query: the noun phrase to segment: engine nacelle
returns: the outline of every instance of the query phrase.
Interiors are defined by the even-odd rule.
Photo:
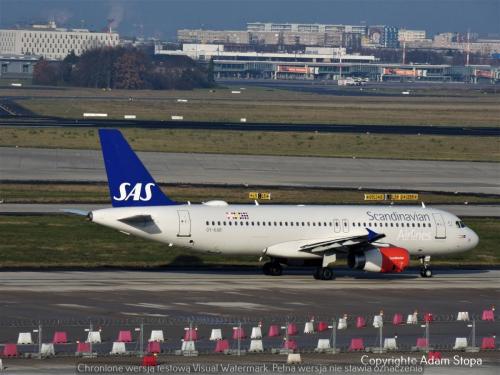
[[[350,268],[362,270],[370,272],[390,273],[393,272],[401,272],[408,266],[410,258],[409,253],[406,249],[397,247],[382,247],[378,248],[373,248],[363,252],[355,254],[353,253],[348,255],[348,265]]]

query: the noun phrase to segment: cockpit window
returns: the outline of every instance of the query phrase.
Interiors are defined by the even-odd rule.
[[[464,222],[462,221],[456,221],[455,223],[457,228],[465,228],[466,226]]]

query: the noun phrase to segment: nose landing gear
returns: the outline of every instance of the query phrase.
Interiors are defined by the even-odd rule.
[[[430,265],[430,261],[431,257],[429,256],[420,256],[419,259],[421,264],[420,273],[421,277],[428,278],[432,277],[433,275],[432,269],[431,269]]]
[[[274,260],[264,264],[263,268],[263,272],[265,275],[274,276],[281,276],[283,272],[283,268],[280,263]]]

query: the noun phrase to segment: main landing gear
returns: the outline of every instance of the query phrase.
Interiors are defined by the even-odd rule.
[[[265,275],[274,276],[281,276],[283,272],[283,268],[279,262],[275,261],[271,261],[266,263],[265,263],[263,267],[263,272]]]
[[[430,256],[420,256],[419,259],[421,264],[420,273],[421,277],[428,278],[432,277],[433,275],[433,273],[430,266]]]
[[[330,268],[326,267],[317,267],[316,270],[313,275],[315,280],[332,280],[333,278],[333,272]]]

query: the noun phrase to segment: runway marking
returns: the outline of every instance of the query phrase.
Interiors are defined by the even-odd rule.
[[[92,307],[90,306],[75,304],[55,304],[55,306],[71,308],[86,309],[92,309]]]
[[[260,310],[277,309],[274,307],[268,306],[254,303],[246,302],[197,302],[196,304],[216,307],[235,308],[247,309],[256,310]]]
[[[127,306],[137,307],[148,308],[164,310],[165,309],[170,309],[171,307],[172,306],[159,304],[145,303],[139,303],[135,304],[129,303],[124,304]]]

